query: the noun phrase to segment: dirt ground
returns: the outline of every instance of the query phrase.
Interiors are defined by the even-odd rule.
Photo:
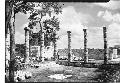
[[[54,62],[50,61],[52,62],[47,62],[43,64],[44,63],[38,64],[41,66],[38,68],[29,68],[25,71],[29,71],[32,72],[33,76],[29,79],[21,81],[23,82],[97,82],[93,79],[97,77],[95,76],[97,76],[102,72],[96,72],[97,68],[93,68],[77,67],[69,66],[59,65]],[[54,78],[50,78],[51,75],[56,75],[54,74],[58,75],[57,74],[61,75],[60,74],[65,76],[68,75],[69,75],[69,77],[60,79]]]

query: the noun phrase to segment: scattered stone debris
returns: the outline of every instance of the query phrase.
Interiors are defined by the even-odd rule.
[[[15,74],[14,77],[14,81],[17,82],[21,81],[22,80],[28,79],[32,77],[32,73],[27,71],[23,71],[19,70],[20,71],[17,71],[13,74]]]

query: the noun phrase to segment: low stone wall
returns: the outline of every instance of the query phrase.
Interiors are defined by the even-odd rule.
[[[68,66],[81,67],[93,68],[97,68],[101,65],[103,64],[101,63],[89,62],[88,63],[80,62],[76,61],[68,63],[68,61],[65,61],[61,60],[57,62],[57,64],[62,65]]]
[[[104,59],[104,49],[88,49],[88,57],[89,59],[102,60]],[[84,49],[72,49],[72,50],[71,54],[77,57],[83,57],[84,55]],[[58,52],[59,57],[66,58],[67,58],[68,54],[68,50],[66,49],[59,49]]]

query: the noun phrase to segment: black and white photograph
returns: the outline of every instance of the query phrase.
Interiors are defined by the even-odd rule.
[[[24,82],[73,82],[92,83],[96,82],[101,83],[120,83],[120,24],[120,0],[112,0],[100,2],[94,0],[91,2],[85,0],[77,2],[75,1],[66,2],[62,1],[28,0],[5,0],[5,41],[5,55],[4,53],[5,59],[4,63],[5,65],[5,83]]]

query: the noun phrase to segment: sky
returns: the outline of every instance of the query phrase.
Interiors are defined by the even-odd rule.
[[[84,34],[83,29],[86,28],[87,28],[87,47],[90,48],[103,48],[103,26],[106,26],[107,28],[108,46],[111,47],[109,46],[119,45],[120,43],[120,1],[118,0],[110,0],[109,2],[105,3],[98,3],[72,2],[65,2],[60,4],[64,4],[62,7],[62,14],[60,14],[58,15],[60,23],[60,30],[58,33],[59,38],[60,38],[57,42],[57,48],[67,48],[68,46],[68,41],[67,32],[68,30],[71,31],[71,48],[77,48],[75,49],[84,48]],[[25,42],[25,36],[24,27],[27,26],[28,22],[28,15],[22,13],[18,13],[17,15],[16,13],[15,30],[16,28],[15,35],[16,43],[21,43],[21,44]],[[40,29],[34,29],[36,32]],[[38,26],[35,28],[39,28]]]

